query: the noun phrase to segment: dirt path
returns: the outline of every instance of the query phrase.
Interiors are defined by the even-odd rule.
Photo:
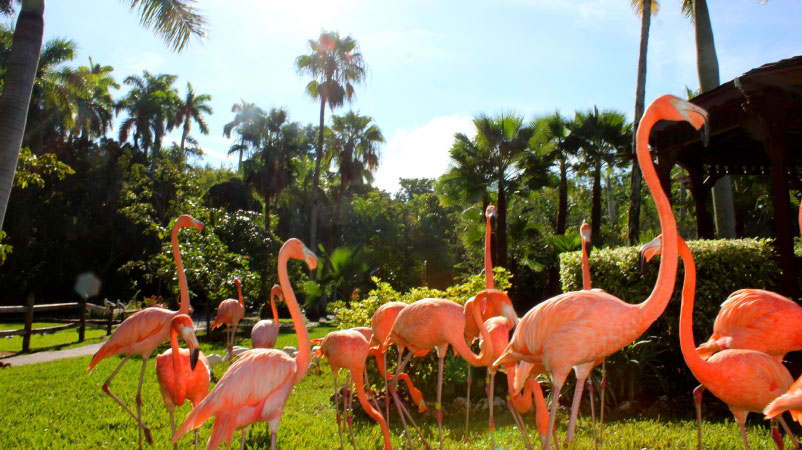
[[[103,341],[99,343],[93,344],[63,350],[43,352],[39,352],[21,355],[8,358],[0,359],[0,362],[14,366],[34,364],[89,355],[93,354],[103,345]]]

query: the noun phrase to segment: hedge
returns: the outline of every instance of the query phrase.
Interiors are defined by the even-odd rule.
[[[705,240],[687,241],[696,265],[697,279],[694,313],[694,337],[697,344],[706,341],[712,332],[712,326],[721,304],[732,292],[744,288],[774,289],[781,271],[774,257],[774,247],[771,239],[741,239],[737,240]],[[688,391],[698,384],[686,368],[679,347],[678,325],[684,269],[680,259],[674,294],[664,313],[639,340],[640,345],[632,345],[608,359],[608,383],[618,400],[654,399],[662,395],[674,396]],[[649,295],[655,283],[659,266],[659,259],[653,260],[648,266],[645,275],[641,275],[638,266],[638,247],[593,250],[589,259],[592,285],[631,303],[640,303]],[[581,252],[568,252],[560,254],[560,272],[563,291],[581,290]]]

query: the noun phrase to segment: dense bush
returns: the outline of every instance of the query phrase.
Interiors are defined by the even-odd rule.
[[[662,395],[688,392],[698,384],[687,369],[680,351],[678,329],[681,289],[685,269],[679,264],[674,294],[664,313],[638,341],[608,359],[608,385],[613,395],[613,401],[656,398]],[[687,242],[696,263],[697,279],[694,313],[694,336],[697,344],[706,340],[712,332],[712,325],[721,303],[734,291],[745,288],[773,289],[780,270],[774,258],[772,241],[768,239],[742,239],[738,240],[700,240]],[[638,247],[624,247],[598,250],[590,254],[589,263],[593,287],[602,289],[630,303],[641,303],[650,293],[655,283],[659,265],[657,260],[649,264],[643,277],[638,268]],[[561,279],[564,292],[581,289],[581,252],[561,253]]]

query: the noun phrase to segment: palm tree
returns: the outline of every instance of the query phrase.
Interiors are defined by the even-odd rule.
[[[76,99],[73,128],[70,134],[77,134],[80,139],[88,140],[90,138],[104,136],[111,127],[113,116],[114,100],[109,92],[111,88],[119,89],[119,85],[112,75],[113,67],[95,64],[90,56],[88,66],[80,66],[75,73],[73,84],[76,95]]]
[[[628,238],[630,245],[635,245],[639,240],[641,189],[642,174],[634,156],[636,147],[634,137],[645,107],[645,91],[647,60],[647,51],[651,16],[657,14],[659,4],[654,0],[631,0],[632,6],[641,18],[641,30],[636,91],[635,110],[633,125],[632,160],[630,195],[630,205],[628,221]]]
[[[259,146],[252,158],[245,161],[243,165],[245,176],[245,181],[255,189],[265,200],[265,230],[270,231],[270,204],[291,183],[294,171],[293,162],[302,152],[306,145],[306,138],[302,129],[298,123],[287,123],[287,110],[274,108],[264,117]]]
[[[555,230],[555,234],[560,235],[565,234],[567,219],[567,205],[568,181],[567,177],[568,163],[568,158],[577,152],[575,141],[568,139],[570,133],[567,120],[561,116],[558,111],[554,114],[536,119],[534,123],[534,133],[529,145],[534,151],[525,157],[522,164],[528,174],[531,173],[536,176],[542,177],[542,165],[544,161],[557,161],[559,165],[558,208]]]
[[[133,87],[115,107],[117,113],[123,110],[127,112],[129,117],[121,123],[119,133],[119,140],[125,142],[133,129],[134,147],[142,148],[146,157],[148,156],[148,149],[152,147],[160,148],[162,138],[174,125],[181,99],[173,86],[176,76],[165,74],[153,75],[144,70],[143,77],[133,75],[126,78],[123,82]]]
[[[366,68],[357,43],[351,36],[340,37],[339,33],[323,31],[317,40],[308,40],[311,53],[297,57],[295,63],[297,71],[301,74],[306,74],[314,78],[306,86],[307,93],[312,97],[320,99],[319,131],[315,157],[315,171],[313,176],[310,243],[313,250],[317,245],[317,209],[320,166],[323,155],[323,143],[325,106],[328,104],[331,110],[343,105],[345,101],[351,101],[354,95],[354,85],[364,80]]]
[[[203,117],[203,113],[209,115],[213,114],[213,109],[207,104],[211,100],[211,96],[207,94],[196,95],[191,83],[187,82],[187,92],[184,100],[180,103],[177,117],[175,118],[176,126],[183,126],[182,136],[180,146],[180,151],[182,155],[184,154],[185,142],[190,131],[191,123],[193,120],[197,123],[202,134],[209,134],[208,127]]]
[[[223,131],[225,137],[230,138],[232,131],[236,131],[240,136],[240,142],[231,146],[229,150],[228,154],[239,153],[238,171],[242,171],[243,155],[253,148],[258,148],[262,133],[261,129],[266,115],[264,111],[253,103],[246,102],[241,99],[239,103],[233,105],[231,111],[235,113],[234,119],[226,124]]]
[[[349,111],[345,116],[332,116],[333,122],[328,134],[329,141],[327,158],[336,161],[340,180],[335,207],[334,222],[328,248],[329,253],[333,252],[336,233],[341,221],[341,207],[344,194],[348,186],[359,180],[372,181],[372,174],[378,167],[380,155],[379,144],[384,142],[384,138],[380,129],[372,122],[372,118]]]
[[[26,122],[27,113],[39,58],[44,28],[44,16],[45,0],[21,0],[21,5],[4,81],[3,94],[0,98],[0,231],[2,226],[12,185]],[[138,10],[143,25],[153,28],[175,51],[181,51],[187,44],[190,36],[202,36],[204,32],[205,20],[194,7],[192,0],[127,0],[132,9]],[[10,0],[2,0],[1,12],[9,12]]]
[[[631,127],[623,113],[611,110],[599,111],[595,105],[592,110],[585,112],[577,112],[575,119],[570,125],[571,133],[569,138],[576,147],[580,149],[583,159],[581,166],[592,173],[592,180],[591,232],[594,240],[598,240],[600,235],[601,215],[601,180],[602,166],[614,164],[623,148],[627,147],[631,141]]]
[[[692,21],[695,30],[697,57],[697,68],[701,93],[706,92],[720,85],[719,70],[711,22],[706,0],[682,0],[682,13]],[[719,238],[735,238],[735,225],[734,204],[731,179],[729,175],[725,175],[716,182],[713,189],[714,212],[717,234]]]

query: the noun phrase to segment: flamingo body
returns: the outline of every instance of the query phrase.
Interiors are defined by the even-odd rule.
[[[254,348],[274,348],[277,340],[279,328],[277,323],[271,320],[267,319],[265,320],[261,320],[255,324],[252,330],[252,344]]]
[[[150,307],[133,314],[124,321],[94,355],[87,369],[91,373],[96,365],[107,357],[120,354],[137,355],[148,358],[156,348],[169,339],[171,321],[181,312],[155,307]]]
[[[178,372],[174,371],[173,360],[173,350],[169,349],[155,357],[155,365],[161,393],[167,410],[173,410],[175,406],[182,406],[188,399],[193,406],[199,404],[208,393],[210,382],[210,366],[205,356],[201,351],[195,370],[190,369],[190,353],[188,349],[180,348],[179,353]]]
[[[751,349],[771,355],[781,360],[786,353],[802,349],[802,312],[802,308],[792,300],[773,292],[757,289],[743,289],[732,293],[722,305],[714,323],[714,331],[709,340],[696,348],[701,358],[707,359],[716,352],[727,349]]]
[[[767,418],[773,418],[788,409],[793,419],[802,424],[802,376],[791,385],[787,392],[773,400],[763,411]]]
[[[235,327],[244,316],[244,308],[237,299],[226,299],[221,302],[218,307],[218,313],[213,322],[212,329],[214,329],[225,324]]]
[[[394,342],[400,347],[406,347],[416,356],[423,356],[434,347],[438,350],[438,356],[444,356],[449,344],[470,350],[463,339],[466,319],[462,306],[450,300],[434,298],[429,298],[416,301],[402,310],[395,319],[390,335],[387,339]]]

